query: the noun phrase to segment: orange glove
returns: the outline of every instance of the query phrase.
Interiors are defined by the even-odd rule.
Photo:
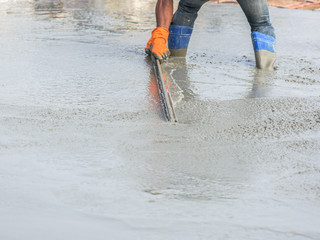
[[[145,50],[147,54],[152,55],[157,59],[159,59],[161,63],[170,56],[170,52],[167,46],[166,45],[168,39],[169,33],[168,29],[161,27],[157,27],[152,31],[152,35],[148,42],[146,47]]]

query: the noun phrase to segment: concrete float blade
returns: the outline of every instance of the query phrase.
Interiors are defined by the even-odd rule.
[[[176,114],[175,113],[172,100],[171,95],[169,91],[169,87],[166,88],[166,83],[164,79],[161,65],[159,59],[154,61],[154,70],[157,82],[159,93],[161,103],[165,117],[169,122],[177,122]]]

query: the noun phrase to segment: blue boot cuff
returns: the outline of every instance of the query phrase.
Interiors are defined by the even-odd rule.
[[[259,50],[265,50],[269,51],[273,53],[275,52],[275,38],[267,34],[260,33],[260,32],[255,31],[253,32],[252,33],[252,39],[254,50],[255,52]]]
[[[171,24],[169,30],[168,45],[169,49],[183,49],[187,48],[193,29],[192,27],[186,26],[175,25]]]

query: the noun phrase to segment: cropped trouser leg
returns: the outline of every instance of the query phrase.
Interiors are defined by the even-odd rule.
[[[198,15],[198,12],[204,3],[205,3],[209,0],[180,0],[177,11],[175,12],[172,23],[169,29],[170,34],[169,35],[168,43],[170,51],[172,56],[182,57],[186,56],[187,49],[193,29],[194,23]]]
[[[269,35],[273,37],[275,37],[274,29],[270,21],[269,11],[268,7],[267,2],[266,0],[237,0],[247,18],[249,24],[250,24],[251,28],[251,32],[258,32]]]

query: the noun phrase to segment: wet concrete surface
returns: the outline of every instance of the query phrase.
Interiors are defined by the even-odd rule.
[[[150,61],[144,54],[144,46],[154,25],[154,1],[38,1],[0,1],[0,71],[0,239],[256,239],[319,239],[320,195],[320,97],[320,36],[317,30],[320,13],[298,10],[271,9],[271,17],[276,29],[278,58],[275,72],[256,71],[248,24],[238,6],[206,4],[199,15],[186,60],[170,59],[163,67],[172,84],[171,88],[179,124],[169,124],[164,121],[155,86],[155,80]]]

